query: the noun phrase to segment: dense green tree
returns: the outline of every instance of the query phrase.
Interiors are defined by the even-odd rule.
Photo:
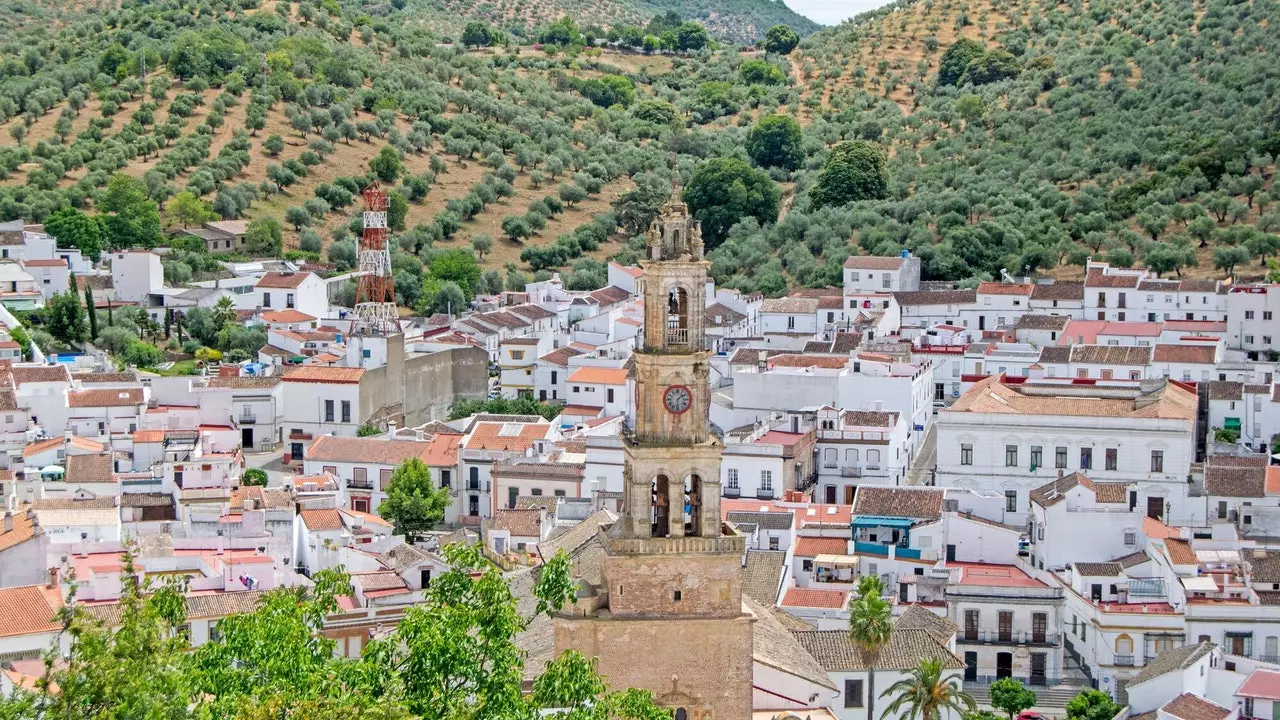
[[[888,174],[884,152],[879,146],[865,141],[858,140],[841,143],[831,150],[816,183],[811,191],[811,198],[816,206],[841,205],[856,201],[882,199],[888,195]]]
[[[786,75],[777,67],[768,61],[757,59],[750,59],[743,62],[739,67],[739,75],[744,83],[758,85],[780,85],[786,83]]]
[[[666,101],[649,99],[641,101],[635,104],[631,109],[632,116],[640,120],[661,126],[673,126],[679,118],[679,113],[675,106]]]
[[[1007,713],[1009,720],[1013,720],[1022,710],[1031,708],[1036,704],[1037,698],[1036,694],[1027,688],[1018,680],[1014,678],[1001,678],[989,685],[989,695],[992,706]]]
[[[493,42],[494,37],[491,29],[487,23],[477,21],[467,22],[461,36],[461,40],[463,44],[472,47],[489,47]]]
[[[799,35],[788,25],[783,24],[771,26],[767,31],[762,45],[766,52],[787,55],[799,44]]]
[[[1090,689],[1081,692],[1068,702],[1065,709],[1069,720],[1110,720],[1116,716],[1122,708],[1114,702],[1108,693]]]
[[[145,185],[140,180],[118,172],[111,177],[106,189],[97,203],[97,208],[105,214],[103,221],[107,243],[113,249],[136,247],[152,248],[156,246],[162,238],[162,225],[158,207],[148,196]]]
[[[429,260],[430,272],[432,277],[442,282],[453,282],[463,291],[467,299],[474,297],[482,272],[480,266],[472,252],[460,249],[451,249],[437,253]]]
[[[280,222],[273,217],[267,216],[250,222],[246,230],[244,241],[244,249],[246,253],[257,256],[278,257],[283,253],[283,234]]]
[[[70,345],[80,343],[87,338],[88,327],[86,315],[79,296],[75,291],[70,290],[64,293],[54,293],[43,308],[44,327],[57,341]]]
[[[388,145],[383,147],[376,156],[369,161],[369,168],[380,180],[386,183],[394,183],[403,171],[403,165],[396,149]]]
[[[778,167],[790,170],[798,170],[804,159],[804,154],[802,133],[798,123],[789,115],[770,115],[759,120],[748,135],[745,146],[748,154],[758,167]]]
[[[450,502],[449,489],[435,487],[429,468],[419,458],[410,458],[395,469],[385,492],[387,497],[376,509],[377,513],[393,523],[397,534],[405,535],[409,542],[413,542],[442,521]]]
[[[105,230],[102,216],[90,216],[74,208],[64,207],[58,209],[45,220],[45,230],[56,239],[59,247],[68,248],[78,248],[84,256],[94,261],[98,261],[105,244]]]
[[[939,62],[938,79],[939,85],[957,85],[972,61],[982,56],[985,52],[983,46],[977,42],[966,38],[960,38],[944,52]]]
[[[959,84],[970,83],[977,85],[981,85],[1017,77],[1021,70],[1018,60],[1009,52],[1000,49],[996,49],[984,53],[971,60],[960,79]]]
[[[471,241],[471,247],[481,261],[483,261],[484,255],[491,251],[493,244],[493,238],[489,235],[485,234],[473,235]]]
[[[700,165],[684,190],[683,197],[691,212],[701,225],[705,246],[709,249],[715,248],[727,235],[730,228],[743,218],[752,217],[761,224],[771,224],[776,220],[780,205],[780,191],[767,174],[750,166],[744,161],[732,158],[714,158]]]
[[[210,203],[202,200],[190,191],[184,191],[176,194],[165,203],[165,212],[171,222],[176,223],[185,228],[195,225],[197,226],[218,219],[218,215],[214,211]]]
[[[678,50],[682,52],[692,52],[700,50],[707,46],[710,40],[706,28],[697,22],[685,21],[675,31]]]

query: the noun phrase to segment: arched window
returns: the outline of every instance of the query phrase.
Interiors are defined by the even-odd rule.
[[[846,449],[845,458],[846,464],[851,465],[857,465],[859,461],[859,450],[855,448]]]
[[[836,467],[838,464],[838,450],[834,448],[825,448],[823,455],[823,463],[825,467]]]
[[[866,453],[866,460],[869,465],[878,465],[880,461],[880,451],[877,449],[869,449]]]
[[[701,486],[702,482],[700,476],[696,474],[691,474],[686,489],[686,512],[689,526],[686,531],[687,535],[696,536],[700,535],[700,520],[702,508]]]
[[[670,504],[669,485],[669,480],[666,475],[659,474],[652,484],[651,508],[653,508],[652,523],[652,536],[657,537],[667,537],[669,533]]]
[[[1134,644],[1132,638],[1126,634],[1121,634],[1116,639],[1114,645],[1118,663],[1123,658],[1129,662],[1133,660],[1133,652]]]
[[[682,707],[677,709],[674,715],[674,720],[688,720],[688,714],[685,708]]]
[[[688,333],[689,325],[689,297],[687,291],[680,287],[674,287],[669,291],[668,302],[666,343],[672,345],[687,345],[689,341]]]

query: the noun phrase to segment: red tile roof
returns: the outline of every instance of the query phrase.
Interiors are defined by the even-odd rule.
[[[1280,672],[1259,668],[1252,672],[1236,692],[1237,696],[1280,701]]]
[[[270,323],[295,323],[315,321],[317,318],[308,314],[299,311],[295,309],[288,309],[284,310],[263,312],[262,317],[263,320]]]
[[[522,423],[478,422],[464,445],[468,449],[478,449],[508,451],[525,451],[532,447],[535,440],[544,439],[552,426],[545,423]]]
[[[591,384],[622,385],[626,383],[628,372],[625,368],[612,368],[589,366],[577,368],[568,378],[569,382]]]
[[[781,603],[785,607],[803,607],[833,609],[843,609],[849,597],[849,592],[840,591],[793,587],[787,590]]]
[[[60,627],[54,616],[62,606],[60,590],[56,588],[50,589],[43,585],[31,585],[0,589],[0,607],[4,607],[4,612],[0,614],[0,637],[9,637],[42,633],[51,633],[57,631]]]
[[[1217,356],[1217,344],[1199,344],[1195,345],[1181,344],[1156,344],[1154,352],[1154,361],[1159,362],[1209,364],[1215,364]]]
[[[67,397],[68,406],[73,408],[104,407],[124,407],[141,405],[143,401],[143,390],[139,388],[107,388],[75,391],[68,392]]]
[[[340,530],[343,526],[341,518],[337,509],[330,508],[315,510],[302,510],[299,514],[302,520],[311,531],[323,531]]]
[[[803,557],[815,557],[822,554],[844,555],[848,553],[848,539],[833,537],[806,537],[797,537],[793,555]]]
[[[315,461],[348,462],[389,465],[398,465],[411,458],[417,458],[425,462],[432,451],[430,443],[413,440],[391,440],[384,437],[348,437],[329,435],[324,435],[315,439],[306,452],[306,459]]]
[[[298,287],[310,277],[314,277],[313,273],[307,272],[287,273],[271,272],[263,275],[259,280],[255,286],[256,288],[279,289],[295,289]]]
[[[977,294],[996,295],[1014,295],[1029,296],[1033,293],[1035,286],[1030,284],[995,282],[981,282],[977,289]]]
[[[284,382],[324,383],[335,384],[358,384],[365,371],[361,368],[318,366],[302,366],[287,372],[283,377]]]

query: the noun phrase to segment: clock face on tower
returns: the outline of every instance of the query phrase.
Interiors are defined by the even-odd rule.
[[[689,410],[692,400],[690,391],[688,387],[681,385],[670,386],[665,392],[664,397],[664,404],[667,410],[673,414],[681,414]]]

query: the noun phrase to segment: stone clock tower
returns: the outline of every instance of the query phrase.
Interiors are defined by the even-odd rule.
[[[556,652],[574,649],[599,660],[599,671],[614,689],[633,687],[652,691],[657,702],[674,710],[677,720],[737,720],[750,717],[752,705],[752,616],[742,608],[741,583],[745,538],[721,522],[720,497],[721,442],[709,432],[709,367],[704,334],[707,263],[704,259],[700,228],[675,193],[648,231],[647,256],[643,263],[644,333],[642,346],[634,354],[636,425],[623,439],[626,456],[622,512],[614,525],[601,529],[599,539],[604,549],[599,584],[587,588],[583,598],[556,621]]]

